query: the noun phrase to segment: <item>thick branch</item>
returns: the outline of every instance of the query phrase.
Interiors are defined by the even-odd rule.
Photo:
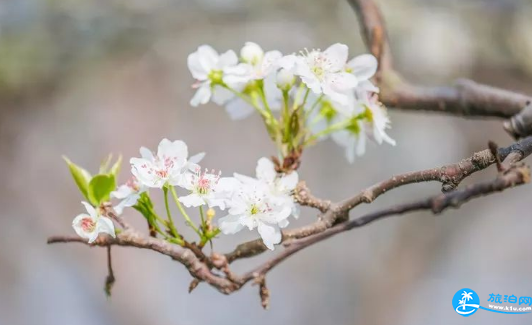
[[[366,225],[374,221],[388,217],[421,210],[429,210],[436,214],[443,212],[447,208],[452,207],[456,208],[474,198],[484,196],[526,183],[530,181],[530,171],[528,167],[521,164],[518,166],[514,166],[509,170],[500,175],[493,181],[471,185],[462,190],[441,194],[407,204],[403,204],[390,208],[368,214],[356,219],[342,223],[325,231],[303,239],[294,242],[285,249],[282,253],[250,272],[243,276],[245,282],[264,275],[277,265],[293,254],[309,246],[343,232]]]
[[[344,200],[336,204],[328,203],[329,209],[320,215],[319,219],[313,223],[293,230],[283,231],[283,243],[289,243],[294,240],[304,238],[322,232],[331,227],[336,223],[339,217],[345,217],[347,212],[362,203],[371,203],[379,196],[391,190],[408,184],[432,181],[438,181],[442,183],[442,191],[449,191],[455,189],[461,181],[475,172],[482,170],[494,163],[495,158],[488,148],[487,149],[476,153],[472,156],[457,163],[431,169],[398,175],[369,187],[353,197]],[[230,263],[237,259],[252,257],[262,253],[268,248],[258,239],[238,245],[236,249],[225,255]],[[528,137],[509,146],[498,150],[501,159],[505,159],[510,153],[515,152],[522,154],[522,158],[532,154],[532,137]],[[307,195],[311,195],[304,183],[297,187]],[[300,199],[300,203],[309,202]],[[315,199],[319,202],[324,202],[323,200]],[[296,197],[301,195],[296,192]]]
[[[113,245],[126,246],[130,246],[145,249],[153,250],[168,256],[184,265],[189,271],[193,277],[206,282],[214,286],[221,292],[227,294],[241,287],[234,282],[216,275],[211,272],[207,265],[203,262],[190,250],[170,243],[164,240],[146,236],[130,228],[113,238],[109,236],[100,236],[93,244],[88,244],[86,240],[82,238],[73,236],[56,236],[48,238],[48,244],[57,243],[62,243],[77,242],[93,246],[102,246],[104,247]]]
[[[467,117],[482,117],[512,118],[510,121],[505,124],[505,129],[511,134],[523,137],[532,134],[532,122],[528,122],[526,117],[513,118],[516,114],[520,113],[527,104],[532,101],[532,97],[514,92],[476,83],[465,79],[457,80],[452,86],[434,87],[421,87],[412,85],[407,82],[393,69],[392,58],[383,16],[374,0],[348,0],[357,14],[363,37],[369,50],[378,58],[380,65],[376,80],[381,89],[380,100],[387,106],[397,109],[431,111]]]

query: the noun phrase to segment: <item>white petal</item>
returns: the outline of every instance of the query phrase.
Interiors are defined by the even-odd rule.
[[[234,51],[233,50],[229,50],[224,53],[220,55],[218,66],[217,68],[219,69],[223,69],[226,67],[233,66],[238,64],[238,58]]]
[[[276,226],[271,226],[261,222],[261,223],[258,224],[258,231],[262,239],[264,244],[271,250],[274,250],[274,244],[277,244],[281,242],[282,236],[280,231],[279,228],[275,227]]]
[[[332,45],[324,51],[324,55],[330,60],[331,64],[331,71],[338,71],[342,70],[345,66],[348,56],[348,47],[344,44],[337,43]]]
[[[187,207],[198,207],[206,204],[202,197],[197,194],[192,194],[178,198],[180,202]]]
[[[264,157],[259,159],[257,164],[256,171],[256,175],[259,180],[262,180],[268,182],[273,182],[277,176],[273,162],[269,159]]]
[[[205,156],[205,152],[200,152],[202,153],[199,153],[190,157],[188,160],[188,162],[194,164],[198,164]]]
[[[114,225],[111,219],[101,216],[103,217],[100,217],[97,223],[96,230],[99,233],[106,233],[112,236],[112,237],[116,237]]]
[[[331,90],[335,92],[344,92],[347,90],[357,87],[358,83],[358,79],[354,75],[344,72],[329,74],[326,76],[324,81]],[[324,94],[330,95],[325,91],[324,88]]]
[[[123,199],[132,194],[133,193],[133,189],[130,187],[126,185],[120,185],[117,190],[113,191],[110,195],[112,198]]]
[[[166,158],[171,158],[176,159],[176,162],[183,166],[188,156],[188,148],[185,142],[178,140],[172,142],[165,138],[159,143],[157,155],[162,161]]]
[[[145,147],[141,147],[139,151],[141,155],[141,157],[148,160],[153,161],[154,159],[153,153],[149,149]]]
[[[94,207],[90,204],[86,202],[80,202],[85,206],[86,210],[91,217],[91,218],[95,219],[98,215],[98,214]]]
[[[367,80],[359,80],[359,85],[358,83],[357,89],[361,89],[367,92],[370,92],[379,93],[379,88],[374,85],[371,81]]]
[[[225,234],[234,234],[240,231],[243,227],[243,225],[240,221],[241,217],[238,215],[232,215],[230,214],[225,217],[223,217],[218,220],[218,224],[221,231]]]
[[[352,73],[360,80],[368,80],[376,73],[378,65],[378,61],[373,55],[369,54],[364,54],[356,57],[349,61],[347,65],[351,70],[351,74]]]
[[[228,102],[231,99],[235,96],[231,91],[218,85],[214,87],[213,92],[212,99],[214,103],[221,106]]]
[[[203,66],[201,65],[198,52],[190,53],[187,59],[187,64],[190,71],[192,75],[195,79],[202,80],[207,80],[209,71],[205,70]]]
[[[296,64],[296,62],[300,60],[301,58],[293,54],[289,55],[287,55],[279,59],[277,63],[279,67],[291,71],[295,68]]]
[[[216,68],[219,59],[219,55],[218,54],[211,46],[207,45],[203,45],[199,47],[197,51],[198,55],[198,60],[204,71],[210,71]]]
[[[244,119],[249,116],[254,112],[254,108],[250,105],[240,98],[236,98],[226,104],[225,108],[228,114],[232,120],[240,120]]]
[[[292,171],[289,175],[285,175],[279,179],[279,183],[282,185],[285,190],[289,190],[290,191],[295,189],[299,180],[297,171]]]
[[[212,94],[211,92],[211,88],[209,83],[205,83],[199,87],[190,102],[190,106],[196,107],[201,104],[206,104],[210,99]]]

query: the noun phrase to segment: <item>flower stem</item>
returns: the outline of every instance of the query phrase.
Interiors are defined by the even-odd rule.
[[[316,140],[320,137],[331,133],[340,130],[344,128],[348,125],[348,121],[344,121],[331,125],[325,129],[311,136],[306,140],[305,140],[303,145],[305,146],[311,143]]]
[[[170,189],[174,200],[181,214],[182,214],[186,221],[189,226],[202,238],[203,238],[202,234],[201,233],[198,229],[193,223],[189,216],[184,209],[178,197],[175,188],[176,187],[170,186]]]
[[[167,224],[172,234],[175,238],[179,238],[179,234],[173,222],[170,209],[169,207],[168,198],[168,189],[166,185],[163,188],[165,207],[166,211],[168,220]]]

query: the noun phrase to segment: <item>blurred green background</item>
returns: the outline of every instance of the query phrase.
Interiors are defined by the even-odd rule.
[[[297,254],[269,274],[271,310],[261,310],[257,287],[248,286],[227,298],[202,283],[191,295],[186,292],[191,278],[183,266],[153,252],[124,248],[114,249],[116,283],[111,300],[104,296],[105,250],[75,244],[46,246],[47,235],[74,234],[70,222],[82,210],[81,199],[60,155],[67,154],[73,161],[94,171],[109,152],[121,153],[127,158],[135,156],[140,145],[155,147],[161,138],[184,139],[192,152],[207,151],[204,167],[221,169],[225,175],[253,173],[257,159],[274,152],[258,116],[233,123],[221,108],[211,104],[193,109],[189,105],[193,81],[186,66],[186,56],[201,44],[211,44],[220,51],[240,48],[245,41],[256,41],[267,50],[278,49],[285,53],[342,42],[349,45],[351,57],[364,52],[353,10],[343,1],[171,0],[4,0],[0,2],[0,168],[2,176],[0,191],[0,325],[35,324],[255,324],[531,324],[531,315],[501,315],[482,311],[469,318],[459,317],[450,306],[453,294],[464,286],[474,289],[485,304],[489,293],[532,296],[532,261],[528,247],[532,244],[531,189],[528,185],[475,201],[436,218],[427,212],[385,220],[331,239]],[[428,85],[448,83],[458,76],[532,94],[532,3],[527,0],[381,0],[381,6],[387,21],[397,69],[412,81]],[[391,175],[455,162],[485,148],[489,138],[504,146],[511,142],[498,121],[467,120],[437,115],[393,112],[391,136],[399,142],[396,147],[372,145],[352,166],[345,161],[342,150],[329,140],[306,151],[300,175],[318,196],[339,200]],[[396,191],[354,211],[351,216],[439,192],[439,184],[419,184]],[[254,238],[253,232],[217,239],[216,250],[224,252],[243,240]],[[248,270],[272,253],[233,265],[237,271]],[[494,177],[494,168],[469,178],[464,184]],[[294,226],[314,221],[316,212],[306,210]],[[125,216],[134,224],[143,228],[142,218],[132,211]],[[124,182],[130,174],[126,163],[120,179]]]

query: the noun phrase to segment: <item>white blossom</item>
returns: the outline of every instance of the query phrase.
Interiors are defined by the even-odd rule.
[[[359,84],[356,76],[345,71],[348,54],[348,48],[346,45],[337,43],[332,45],[324,51],[314,50],[298,55],[289,55],[282,58],[278,64],[283,68],[293,70],[295,75],[299,76],[304,84],[316,94],[324,94],[328,96],[332,99],[343,104],[347,103],[347,98],[346,91],[354,88]]]
[[[86,209],[88,214],[81,214],[76,217],[73,221],[72,225],[75,231],[79,236],[83,238],[88,239],[88,243],[94,242],[98,237],[100,233],[106,233],[115,238],[115,232],[114,225],[111,219],[101,215],[93,206],[86,202],[82,202]]]
[[[279,228],[287,225],[286,220],[289,216],[291,212],[290,206],[280,206],[273,203],[270,196],[265,193],[263,188],[255,187],[248,184],[242,184],[240,189],[232,196],[229,206],[228,215],[219,219],[219,227],[223,234],[234,234],[240,231],[245,226],[250,230],[257,229],[264,243],[270,250],[274,250],[274,245],[280,243],[282,236]]]
[[[186,207],[196,207],[204,205],[208,205],[210,208],[214,207],[218,207],[222,210],[224,210],[231,195],[238,186],[237,179],[225,177],[220,179],[220,173],[216,174],[214,171],[208,172],[208,169],[201,173],[201,169],[198,166],[197,171],[186,173],[180,186],[190,191],[190,194],[179,198],[179,201],[183,203]]]
[[[298,182],[298,174],[294,171],[287,175],[277,173],[272,162],[266,158],[261,158],[258,162],[256,170],[256,178],[235,174],[235,178],[240,182],[240,187],[233,195],[229,204],[229,214],[219,220],[220,229],[225,234],[233,234],[239,231],[245,226],[252,230],[257,228],[264,243],[269,249],[273,250],[275,245],[281,241],[281,234],[280,229],[289,225],[288,218],[291,214],[296,218],[299,214],[299,209],[291,195]]]
[[[192,75],[198,81],[192,86],[198,89],[189,103],[193,106],[197,106],[200,104],[206,104],[211,98],[217,104],[222,105],[234,96],[229,90],[223,87],[224,84],[232,87],[247,82],[247,69],[245,64],[238,64],[238,59],[234,51],[230,50],[220,55],[211,47],[207,45],[203,45],[198,48],[196,52],[190,54],[187,59],[188,67]]]
[[[192,157],[188,161],[188,150],[187,146],[184,142],[179,140],[172,142],[167,139],[163,139],[159,144],[156,156],[148,149],[142,146],[140,150],[141,158],[131,158],[130,160],[132,173],[142,185],[149,187],[162,188],[165,184],[174,185],[178,185],[186,171],[195,171],[198,167],[197,163],[203,158],[204,154],[199,154]]]
[[[358,81],[357,90],[361,90],[369,92],[374,92],[378,94],[379,90],[370,80],[375,74],[377,70],[378,65],[378,61],[373,55],[369,54],[364,54],[356,57],[352,59],[347,63],[346,70],[351,73],[356,77]]]
[[[337,103],[333,104],[337,114],[332,123],[346,122],[346,127],[339,131],[332,133],[331,137],[336,143],[345,148],[346,157],[349,162],[353,163],[356,156],[360,156],[365,153],[366,143],[366,139],[368,136],[372,138],[379,144],[386,142],[395,146],[395,141],[388,136],[385,131],[389,126],[389,120],[384,107],[377,101],[376,95],[365,91],[357,91],[349,94],[347,105],[342,105]]]
[[[114,208],[115,212],[120,216],[123,212],[124,207],[131,207],[135,205],[143,192],[147,191],[147,187],[139,182],[135,176],[134,176],[124,184],[118,187],[116,191],[111,192],[111,197],[122,200]]]

